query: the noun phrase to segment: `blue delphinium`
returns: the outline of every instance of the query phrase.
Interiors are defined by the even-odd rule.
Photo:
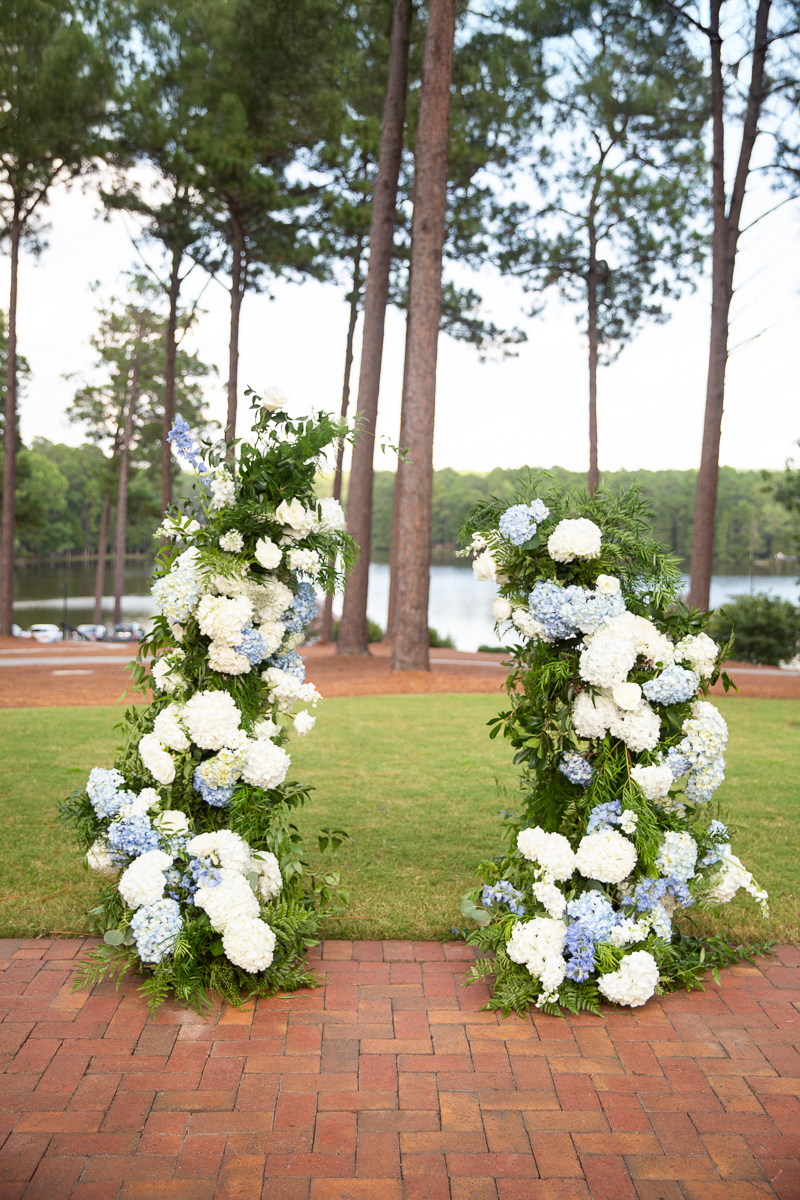
[[[549,514],[549,510],[543,502],[537,499],[530,505],[521,504],[512,506],[503,513],[499,521],[499,530],[502,536],[516,546],[521,546],[531,538],[537,531],[537,523],[545,519]]]
[[[107,837],[109,850],[117,862],[126,857],[135,858],[149,851],[159,848],[159,834],[154,830],[148,817],[142,815],[126,817],[109,825]]]
[[[529,595],[529,607],[531,614],[543,627],[547,637],[553,639],[565,639],[577,636],[581,631],[562,611],[565,604],[564,589],[549,581],[539,581]]]
[[[153,905],[139,907],[131,921],[131,928],[141,960],[147,963],[158,963],[172,951],[182,927],[179,902],[169,898],[156,901]]]
[[[576,923],[568,927],[565,936],[564,953],[568,961],[565,973],[567,977],[577,982],[582,982],[589,978],[595,966],[595,944],[587,928],[581,923]]]
[[[493,885],[486,885],[483,890],[482,897],[482,902],[484,906],[504,904],[517,916],[524,915],[525,910],[522,904],[523,894],[512,886],[508,880],[502,880]]]
[[[174,445],[177,452],[192,464],[198,472],[202,474],[208,472],[208,468],[198,454],[197,446],[188,423],[183,417],[177,416],[171,429],[167,436],[167,440]]]
[[[571,783],[585,787],[591,782],[594,772],[588,761],[575,751],[567,751],[562,756],[558,768],[567,778]]]
[[[115,768],[110,769],[94,768],[90,773],[86,788],[89,798],[98,817],[110,817],[116,815],[124,804],[134,799],[133,793],[119,790],[124,784],[123,775]]]
[[[306,671],[304,662],[299,654],[295,651],[289,651],[288,653],[282,654],[275,654],[266,660],[268,666],[279,669],[297,678],[302,682],[305,678]]]
[[[239,653],[245,656],[252,665],[257,665],[269,656],[269,649],[267,641],[261,631],[253,628],[251,621],[242,630],[242,636],[239,643],[233,648]]]
[[[591,810],[586,830],[587,834],[607,831],[619,823],[622,807],[620,800],[614,800],[597,805]]]
[[[663,670],[657,677],[644,683],[641,688],[645,696],[649,701],[669,705],[682,703],[694,696],[699,685],[699,679],[693,671],[676,665],[671,665]]]
[[[567,904],[567,911],[573,923],[580,924],[594,941],[602,941],[606,939],[610,931],[619,921],[619,916],[608,899],[600,891],[589,890]]]

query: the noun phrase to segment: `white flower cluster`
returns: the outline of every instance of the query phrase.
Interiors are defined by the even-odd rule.
[[[566,964],[563,955],[566,927],[563,921],[550,918],[536,917],[523,923],[517,922],[514,926],[506,948],[509,957],[515,962],[525,965],[533,978],[541,981],[542,992],[536,1004],[557,1000],[558,990],[566,977]]]
[[[234,507],[236,498],[235,482],[225,467],[220,467],[210,483],[211,495],[211,508],[217,510]]]
[[[637,863],[637,852],[634,843],[616,830],[609,829],[586,835],[581,840],[575,854],[576,867],[585,878],[596,880],[603,883],[616,884],[628,878]]]
[[[546,878],[552,881],[563,882],[571,877],[575,869],[575,856],[567,838],[557,833],[549,833],[538,827],[532,827],[520,831],[517,838],[517,847],[524,857],[533,862],[537,862],[544,870]]]
[[[659,971],[655,959],[646,951],[635,951],[624,956],[618,970],[612,973],[601,975],[598,980],[599,991],[612,1003],[634,1007],[642,1006],[654,993],[659,979]]]
[[[667,765],[636,765],[631,768],[631,777],[639,786],[648,800],[657,801],[668,795],[673,782],[673,776],[671,768]]]
[[[705,632],[697,635],[688,636],[680,640],[675,647],[674,655],[676,662],[688,662],[692,670],[703,679],[709,678],[713,673],[719,652],[719,646]]]
[[[721,868],[712,881],[708,894],[709,899],[719,904],[729,903],[741,888],[745,891],[761,906],[765,918],[769,916],[768,894],[765,890],[758,887],[752,875],[744,866],[739,858],[732,853],[729,845],[723,845],[718,847],[722,863]]]
[[[658,742],[661,723],[660,717],[645,700],[640,700],[633,709],[621,709],[611,696],[601,694],[593,696],[587,692],[580,692],[574,701],[572,714],[573,726],[578,736],[589,739],[603,738],[607,732],[623,741],[634,752],[654,749]]]
[[[601,552],[602,533],[599,527],[593,522],[585,518],[561,520],[548,539],[547,547],[550,557],[556,562],[567,563],[578,559],[585,560],[598,557]]]

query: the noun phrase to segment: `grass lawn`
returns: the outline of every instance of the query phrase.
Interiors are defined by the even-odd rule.
[[[371,938],[441,938],[459,921],[460,895],[475,883],[475,862],[501,848],[496,815],[501,806],[513,807],[517,774],[505,744],[486,737],[485,721],[498,710],[498,699],[487,694],[333,698],[322,705],[314,733],[295,746],[293,776],[316,784],[316,800],[299,818],[304,833],[311,836],[320,825],[342,825],[356,839],[332,860],[351,893],[351,906],[345,918],[331,923],[331,936]],[[111,765],[117,737],[112,727],[119,711],[106,708],[0,710],[0,806],[3,823],[0,937],[81,930],[93,890],[93,880],[79,868],[79,856],[54,816],[56,799],[83,783],[92,765]],[[728,698],[717,701],[731,727],[727,781],[718,794],[724,814],[739,829],[733,848],[772,895],[771,935],[780,941],[800,941],[800,785],[797,768],[800,733],[800,701]],[[764,937],[764,926],[753,903],[736,900],[725,912],[725,925],[736,937]],[[315,841],[308,841],[309,859],[316,864]]]

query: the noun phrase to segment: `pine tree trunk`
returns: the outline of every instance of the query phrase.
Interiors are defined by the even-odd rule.
[[[397,602],[398,555],[399,551],[398,540],[399,516],[404,476],[404,462],[402,457],[398,459],[392,502],[392,520],[389,563],[390,569],[390,577],[387,625],[384,640],[393,644],[396,628]],[[406,327],[403,381],[401,407],[401,421],[398,444],[401,451],[405,448],[405,429],[403,423],[403,415],[405,411],[409,357],[410,320],[407,314]]]
[[[172,501],[172,471],[173,461],[170,443],[166,440],[174,422],[175,410],[176,367],[177,349],[176,339],[178,302],[181,283],[180,274],[182,251],[174,247],[172,254],[172,263],[168,293],[169,303],[169,311],[166,338],[163,429],[162,434],[162,463],[161,467],[162,481],[162,514],[165,514]]]
[[[231,217],[232,229],[231,306],[229,352],[229,373],[227,389],[227,416],[225,432],[225,438],[228,444],[226,457],[230,462],[234,457],[233,439],[236,435],[240,314],[246,280],[245,246],[244,235],[240,221],[232,212]]]
[[[415,200],[412,227],[412,269],[409,296],[410,335],[408,345],[407,390],[401,423],[408,450],[397,521],[397,615],[391,667],[395,670],[429,670],[428,606],[436,369],[441,310],[442,255],[446,221],[450,99],[455,29],[455,0],[430,0],[423,68],[415,170]]]
[[[772,0],[759,0],[756,16],[751,76],[736,174],[727,211],[724,170],[725,104],[723,69],[719,23],[722,0],[712,0],[709,21],[711,60],[711,103],[713,136],[712,177],[713,230],[712,241],[712,309],[706,403],[700,468],[698,473],[693,520],[689,603],[700,610],[708,610],[713,563],[716,505],[719,470],[719,456],[728,352],[729,318],[742,207],[764,94],[765,63],[769,44],[769,18]]]
[[[589,354],[589,466],[587,480],[589,494],[594,495],[599,482],[598,459],[597,410],[598,329],[597,324],[597,276],[594,246],[592,246],[589,272],[587,278],[587,302]]]
[[[340,415],[343,422],[346,418],[349,406],[353,357],[354,338],[358,315],[362,280],[361,273],[361,262],[363,250],[363,237],[359,234],[353,254],[353,274],[346,348],[342,398]],[[333,595],[326,595],[324,605],[320,640],[324,643],[332,641],[333,628]],[[337,455],[333,486],[333,499],[341,500],[344,449],[344,439],[339,439],[337,446]]]
[[[97,557],[94,592],[94,605],[93,622],[99,625],[102,621],[102,601],[104,592],[105,572],[110,511],[110,498],[105,496],[102,504],[100,527],[98,538]]]
[[[124,585],[124,580],[127,522],[127,510],[130,452],[135,411],[139,395],[139,360],[137,347],[132,366],[129,400],[126,413],[124,431],[120,449],[120,467],[116,514],[115,547],[115,557],[113,579],[114,608],[113,623],[118,624],[122,618],[122,609],[121,604]],[[139,335],[140,339],[142,331],[140,326]]]
[[[2,524],[2,544],[0,548],[0,635],[12,636],[13,629],[16,511],[17,400],[17,306],[19,251],[22,228],[19,203],[16,198],[9,231],[11,256],[7,344],[4,446]]]
[[[385,319],[396,218],[397,188],[402,155],[406,103],[411,6],[411,0],[395,0],[391,38],[389,72],[383,116],[377,176],[373,198],[369,242],[370,252],[366,283],[357,411],[357,440],[353,449],[348,497],[347,527],[362,551],[346,582],[337,647],[337,654],[368,655],[367,608],[371,541],[374,443],[381,371]]]

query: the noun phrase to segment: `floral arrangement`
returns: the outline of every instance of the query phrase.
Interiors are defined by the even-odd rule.
[[[696,983],[707,968],[746,955],[720,938],[691,939],[673,929],[674,916],[690,908],[713,909],[744,889],[767,912],[767,896],[732,851],[729,828],[711,810],[712,797],[724,778],[726,721],[706,697],[727,652],[703,632],[707,617],[680,603],[678,565],[652,538],[638,489],[616,496],[601,490],[593,497],[545,489],[544,477],[531,475],[518,502],[509,507],[494,499],[476,509],[462,532],[476,579],[501,585],[492,607],[499,631],[516,630],[507,685],[510,708],[489,724],[509,738],[522,771],[523,814],[504,814],[512,849],[480,866],[484,889],[466,895],[461,911],[481,926],[469,940],[496,953],[478,962],[473,977],[495,976],[492,1006],[524,1011],[531,1002],[548,1012],[598,1010],[600,1001],[638,1007],[656,992]]]
[[[160,549],[152,594],[158,614],[152,631],[141,644],[133,679],[140,691],[152,687],[153,703],[126,712],[123,745],[113,769],[92,769],[86,786],[62,805],[62,818],[75,829],[86,852],[86,866],[110,880],[91,916],[104,941],[85,965],[80,985],[132,968],[147,970],[144,988],[156,1006],[172,991],[180,1001],[199,1007],[210,988],[239,1004],[244,988],[251,994],[293,988],[309,980],[301,954],[315,939],[322,904],[330,902],[338,877],[317,878],[304,871],[292,811],[307,799],[308,787],[287,781],[291,764],[289,738],[310,734],[321,697],[310,682],[297,649],[317,611],[315,589],[333,590],[350,565],[355,553],[338,500],[317,500],[313,488],[316,467],[325,449],[346,432],[327,416],[294,422],[286,415],[284,393],[272,388],[256,408],[253,441],[239,443],[237,463],[225,460],[225,444],[197,446],[180,417],[169,438],[199,474],[194,504],[173,507],[157,534],[173,546]],[[346,834],[325,829],[319,847],[335,848]]]

